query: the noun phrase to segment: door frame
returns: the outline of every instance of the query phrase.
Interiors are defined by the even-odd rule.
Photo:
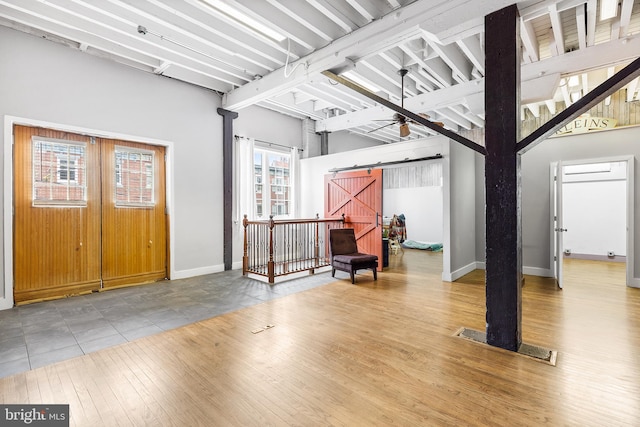
[[[555,254],[554,239],[554,214],[553,209],[554,185],[555,187],[553,169],[559,162],[563,166],[589,164],[611,162],[626,162],[626,252],[626,286],[640,288],[640,280],[634,278],[634,266],[635,262],[634,239],[635,234],[634,229],[635,200],[634,185],[634,163],[635,157],[632,155],[625,155],[621,156],[617,156],[593,158],[574,160],[558,160],[550,163],[550,225],[549,229],[550,235],[550,262],[551,272],[554,273],[554,258]],[[558,254],[559,257],[564,254]],[[563,173],[560,169],[558,172]]]
[[[167,265],[167,273],[169,279],[174,276],[174,259],[175,253],[173,231],[175,229],[173,200],[174,188],[173,158],[174,154],[174,145],[172,141],[163,140],[141,136],[119,133],[84,127],[50,122],[29,118],[5,115],[4,120],[4,172],[3,176],[4,206],[3,212],[4,246],[3,264],[4,268],[4,288],[0,288],[0,310],[12,308],[14,304],[13,291],[14,285],[13,258],[13,238],[14,234],[13,213],[14,202],[13,191],[13,152],[14,140],[13,129],[14,125],[20,125],[46,128],[59,131],[82,134],[104,138],[124,140],[165,147],[166,160],[165,171],[165,179],[166,187],[165,191],[167,211],[169,217],[167,233],[168,244]]]

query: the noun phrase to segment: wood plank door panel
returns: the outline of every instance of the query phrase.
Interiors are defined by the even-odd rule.
[[[373,169],[371,170],[351,171],[325,175],[325,217],[337,217],[345,214],[345,227],[354,228],[359,251],[377,255],[379,260],[377,269],[381,272],[383,267],[382,240],[382,169]]]
[[[167,278],[167,242],[165,205],[165,148],[137,143],[108,139],[101,139],[103,173],[102,186],[102,270],[103,288],[109,288],[151,282]],[[150,194],[153,201],[149,202]]]
[[[15,125],[14,133],[14,301],[18,303],[93,291],[100,289],[100,159],[98,147],[87,136],[46,129],[20,126]],[[79,199],[81,191],[85,191],[85,200],[65,201],[64,198]],[[67,162],[70,158],[73,165],[69,170]],[[34,136],[38,142],[34,144]]]

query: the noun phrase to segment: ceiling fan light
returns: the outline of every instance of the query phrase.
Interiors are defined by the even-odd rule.
[[[409,135],[410,135],[410,131],[409,126],[407,123],[401,123],[399,129],[400,127],[400,137],[405,137]]]

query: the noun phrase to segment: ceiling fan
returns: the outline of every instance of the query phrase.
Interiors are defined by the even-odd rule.
[[[409,123],[420,125],[420,123],[410,119],[399,113],[395,113],[392,119],[382,120],[375,120],[378,121],[391,121],[391,122],[368,132],[369,133],[375,132],[384,128],[398,124],[399,128],[400,138],[405,137],[410,135]],[[401,77],[401,107],[404,108],[404,100],[405,96],[404,89],[404,78],[408,73],[408,69],[403,68],[398,71]],[[430,116],[424,113],[419,113],[417,114],[426,119],[430,119]],[[444,123],[438,122],[433,122],[440,126],[444,126]]]

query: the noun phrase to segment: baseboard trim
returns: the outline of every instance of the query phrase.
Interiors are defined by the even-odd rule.
[[[625,263],[627,259],[626,260],[626,256],[618,255],[611,257],[604,255],[583,254],[577,253],[572,253],[568,255],[564,253],[563,258],[566,259],[571,259],[592,260],[599,261],[616,262],[620,262]]]
[[[187,270],[182,270],[174,271],[171,278],[173,280],[178,279],[182,279],[199,276],[220,272],[224,271],[224,264],[219,264],[221,265],[216,265]]]
[[[477,269],[477,262],[472,262],[467,265],[448,274],[443,272],[442,276],[442,280],[448,282],[452,282]]]
[[[523,266],[523,274],[535,276],[546,277],[553,277],[551,270],[542,268],[535,267],[531,267]],[[477,269],[485,270],[486,266],[485,262],[478,261],[476,264]]]
[[[549,269],[540,268],[536,267],[531,267],[523,266],[523,274],[542,277],[553,277],[553,272]]]

